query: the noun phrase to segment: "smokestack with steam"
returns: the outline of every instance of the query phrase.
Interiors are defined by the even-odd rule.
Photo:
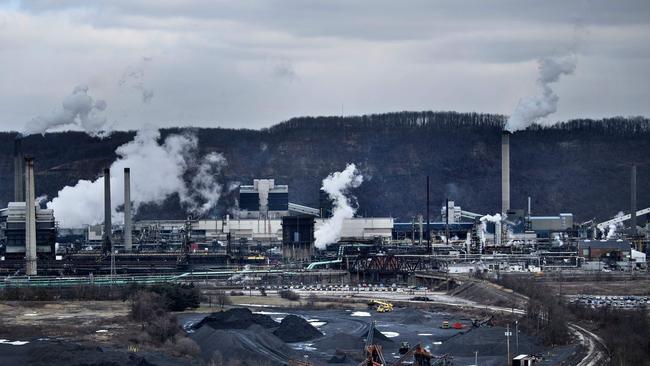
[[[345,170],[331,174],[322,181],[322,188],[329,196],[333,203],[333,209],[331,218],[324,222],[322,226],[317,229],[314,234],[315,240],[315,246],[319,249],[325,249],[328,244],[337,242],[341,237],[341,233],[344,221],[353,217],[356,210],[351,204],[350,200],[347,195],[348,191],[352,188],[359,187],[363,181],[363,177],[357,169],[355,164],[348,164]]]
[[[29,157],[25,159],[26,170],[25,181],[26,192],[25,233],[26,274],[26,275],[31,276],[37,275],[37,265],[36,250],[37,246],[36,239],[36,218],[35,201],[34,168],[34,162],[33,158]]]
[[[637,230],[637,223],[636,210],[637,212],[636,203],[637,199],[636,194],[637,196],[636,187],[636,180],[637,172],[636,165],[633,165],[631,171],[631,219],[630,223],[631,223],[632,234],[636,236]]]
[[[105,253],[112,249],[111,246],[111,235],[112,229],[111,216],[112,212],[111,205],[110,173],[110,169],[105,167],[104,172],[104,224],[103,247],[103,252]]]
[[[22,148],[22,138],[19,136],[17,136],[14,142],[14,202],[25,202],[24,193],[25,193],[24,188],[24,160]]]
[[[501,212],[504,216],[510,208],[510,172],[509,168],[510,164],[510,149],[509,142],[510,132],[506,131],[503,131],[502,136],[501,152],[502,154],[501,164],[502,182],[502,208]]]
[[[204,214],[214,207],[220,198],[223,188],[217,179],[222,169],[227,163],[223,156],[214,152],[203,156],[199,155],[198,138],[195,133],[189,132],[168,135],[162,142],[160,130],[146,128],[139,131],[133,140],[117,148],[115,152],[118,157],[109,168],[112,172],[120,172],[127,167],[132,168],[130,193],[132,213],[137,213],[140,206],[146,203],[162,204],[170,195],[178,194],[182,205],[194,214]],[[80,180],[74,185],[62,188],[47,206],[56,212],[59,225],[65,228],[81,227],[87,224],[102,224],[105,215],[103,198],[104,177],[93,180]],[[121,224],[122,212],[117,210],[123,201],[123,188],[121,179],[113,179],[111,183],[112,199],[112,218]],[[189,175],[193,177],[189,185],[184,178]]]
[[[132,214],[130,194],[130,168],[126,167],[128,168],[124,168],[124,248],[126,252],[132,252]]]
[[[521,98],[512,114],[509,118],[506,124],[505,129],[511,132],[525,129],[533,123],[549,123],[543,119],[556,112],[559,99],[558,95],[551,89],[551,84],[558,82],[561,76],[573,74],[576,68],[576,60],[574,55],[561,57],[543,58],[538,61],[538,67],[539,75],[537,81],[542,93],[539,95]]]

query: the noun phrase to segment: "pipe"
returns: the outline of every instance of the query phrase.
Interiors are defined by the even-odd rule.
[[[25,202],[25,190],[24,185],[25,181],[24,170],[24,166],[25,160],[23,156],[22,145],[22,139],[19,135],[14,141],[14,202]]]
[[[34,159],[30,157],[25,158],[26,168],[25,185],[27,190],[25,206],[25,243],[26,265],[26,275],[31,276],[37,275],[37,259],[36,254],[37,250],[36,235],[36,219],[34,175]]]
[[[104,170],[104,224],[103,247],[103,252],[105,253],[109,252],[112,248],[111,241],[112,225],[111,220],[111,202],[110,179],[110,169],[106,168]]]
[[[124,168],[124,248],[126,252],[132,252],[132,212],[130,194],[130,168]]]
[[[636,165],[633,165],[631,171],[631,223],[632,235],[637,235],[637,218],[636,214],[637,210],[636,208],[637,204],[637,190],[636,186],[637,174],[637,170]]]
[[[503,131],[502,136],[501,152],[502,154],[501,164],[502,182],[502,215],[506,215],[508,210],[510,209],[510,159],[509,155],[510,151],[510,147],[509,142],[510,132],[506,131]]]

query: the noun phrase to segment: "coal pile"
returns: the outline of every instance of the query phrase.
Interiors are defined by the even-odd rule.
[[[295,352],[284,342],[297,342],[311,339],[323,335],[304,319],[289,314],[281,323],[275,322],[271,317],[261,314],[254,314],[247,308],[235,308],[230,310],[211,314],[193,326],[194,332],[189,335],[200,346],[202,358],[207,362],[213,361],[217,364],[227,363],[231,361],[236,361],[243,366],[264,364],[277,365],[285,365],[288,360],[295,357]]]
[[[262,326],[264,328],[274,328],[280,325],[270,317],[262,314],[253,314],[248,308],[235,308],[227,311],[213,313],[202,320],[193,326],[194,329],[198,329],[206,325],[214,329],[246,329],[255,324]]]
[[[160,352],[141,351],[136,354],[129,352],[125,348],[101,347],[90,344],[85,344],[60,340],[49,340],[47,341],[34,341],[22,346],[14,346],[0,345],[0,365],[19,365],[42,366],[58,365],[81,366],[166,366],[199,365],[199,363],[183,358],[177,358],[166,355]]]
[[[207,362],[213,361],[217,364],[223,364],[232,361],[236,361],[243,366],[254,366],[262,364],[277,365],[285,365],[289,359],[294,357],[294,352],[280,339],[274,335],[267,329],[254,323],[248,329],[215,329],[208,325],[198,328],[191,336],[201,349],[201,356]]]
[[[282,340],[289,343],[294,342],[302,342],[314,339],[322,336],[321,332],[304,319],[295,315],[288,315],[281,321],[280,325],[273,333]]]
[[[394,343],[393,340],[392,340],[379,331],[378,329],[374,328],[373,338],[373,342],[382,344],[385,343]],[[368,331],[366,331],[363,336],[364,341],[368,336]]]
[[[449,354],[459,357],[472,357],[475,351],[484,356],[500,356],[506,354],[507,350],[506,341],[504,336],[505,328],[499,327],[494,327],[490,328],[474,328],[467,332],[451,338],[439,346],[434,346],[433,352],[439,354]],[[536,338],[521,334],[518,338],[520,353],[528,353],[532,354],[544,352],[545,348]]]
[[[320,350],[325,351],[348,350],[356,350],[361,351],[365,345],[365,339],[360,336],[357,336],[344,333],[337,333],[318,340],[314,342],[315,346]]]

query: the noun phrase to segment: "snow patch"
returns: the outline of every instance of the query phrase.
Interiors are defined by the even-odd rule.
[[[371,315],[371,314],[367,312],[358,311],[351,313],[351,316],[360,317],[370,317]]]

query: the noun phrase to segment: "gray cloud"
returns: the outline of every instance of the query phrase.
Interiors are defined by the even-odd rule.
[[[0,113],[4,129],[20,130],[26,122],[39,115],[47,115],[75,85],[85,84],[108,102],[107,116],[119,129],[133,128],[146,122],[162,126],[191,125],[259,128],[298,115],[338,115],[343,103],[347,114],[430,109],[511,113],[520,97],[535,93],[536,59],[574,52],[580,66],[573,77],[561,80],[555,87],[563,97],[553,118],[600,117],[615,115],[649,115],[650,78],[650,4],[645,0],[612,1],[508,0],[489,2],[475,0],[415,1],[361,0],[281,1],[191,0],[180,2],[164,0],[119,0],[90,2],[79,0],[22,0],[17,7],[0,5],[0,67],[11,72],[0,74]],[[152,62],[138,61],[145,55],[152,58]]]

